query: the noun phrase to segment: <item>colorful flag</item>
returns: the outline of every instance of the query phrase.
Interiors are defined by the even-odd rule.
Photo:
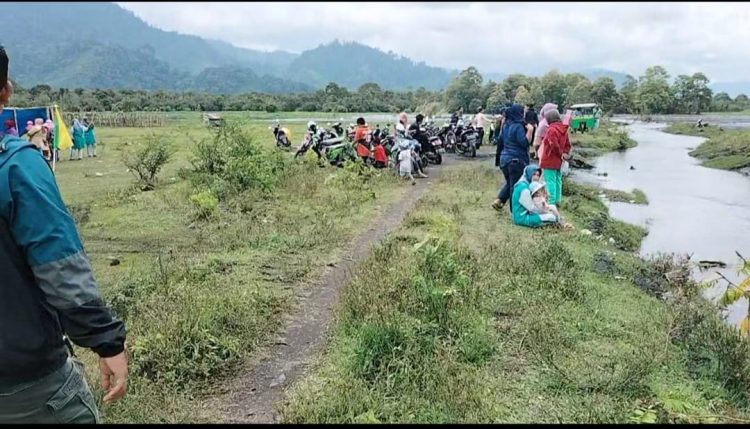
[[[60,150],[70,149],[73,145],[72,139],[65,124],[63,120],[58,106],[54,106],[53,109],[54,131],[54,141],[53,145],[55,149]]]

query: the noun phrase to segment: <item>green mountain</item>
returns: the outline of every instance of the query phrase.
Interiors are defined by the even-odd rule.
[[[287,70],[286,77],[317,87],[325,86],[329,82],[335,82],[339,85],[354,89],[365,83],[374,82],[385,88],[397,90],[423,88],[435,90],[445,87],[457,73],[421,63],[416,63],[407,58],[384,52],[368,46],[353,42],[342,43],[335,41],[304,52],[291,62]]]

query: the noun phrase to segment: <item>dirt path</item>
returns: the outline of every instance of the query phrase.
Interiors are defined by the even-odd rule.
[[[328,265],[319,280],[314,284],[306,286],[301,297],[285,320],[282,332],[266,349],[257,364],[251,370],[232,383],[228,393],[207,406],[220,410],[225,423],[269,423],[278,422],[275,406],[283,399],[285,390],[301,379],[306,369],[318,355],[325,343],[327,330],[332,319],[334,306],[337,301],[340,288],[352,278],[356,265],[367,257],[373,247],[400,225],[401,221],[427,191],[442,170],[455,162],[455,158],[449,155],[441,167],[432,167],[428,169],[429,179],[418,179],[416,186],[410,186],[401,199],[387,208],[368,229],[352,240],[342,253],[342,257],[338,262]]]

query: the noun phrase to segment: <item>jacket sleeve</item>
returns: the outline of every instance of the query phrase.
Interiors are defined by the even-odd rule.
[[[519,203],[530,213],[539,213],[540,211],[535,205],[529,189],[524,189],[521,193],[519,199]]]
[[[29,263],[37,283],[49,305],[56,310],[63,330],[75,344],[91,349],[102,357],[111,357],[123,351],[126,332],[124,323],[115,317],[112,312],[103,302],[88,259],[85,253],[73,219],[64,204],[51,171],[39,152],[30,150],[21,150],[15,155],[8,168],[11,199],[10,225],[13,236]]]
[[[572,148],[569,137],[569,135],[566,128],[566,132],[563,134],[562,139],[561,153],[564,154],[568,154],[571,152]]]
[[[517,142],[522,146],[526,148],[528,148],[530,144],[526,136],[526,131],[525,127],[521,126],[516,126],[518,127],[514,127],[515,131],[515,135],[514,137]]]

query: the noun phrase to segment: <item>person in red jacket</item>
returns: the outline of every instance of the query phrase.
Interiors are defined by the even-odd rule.
[[[542,148],[543,152],[541,159],[540,166],[543,170],[543,177],[548,189],[550,205],[556,205],[560,203],[562,199],[562,174],[561,169],[563,161],[570,158],[571,146],[568,132],[569,126],[562,123],[558,109],[549,109],[544,115],[549,127],[544,137]]]
[[[374,167],[380,169],[388,167],[388,160],[386,150],[381,141],[378,140],[375,146],[374,151]]]
[[[361,117],[357,118],[357,127],[355,131],[354,142],[357,154],[365,163],[369,162],[371,155],[370,144],[368,134],[370,134],[370,130],[366,123],[365,119]]]

